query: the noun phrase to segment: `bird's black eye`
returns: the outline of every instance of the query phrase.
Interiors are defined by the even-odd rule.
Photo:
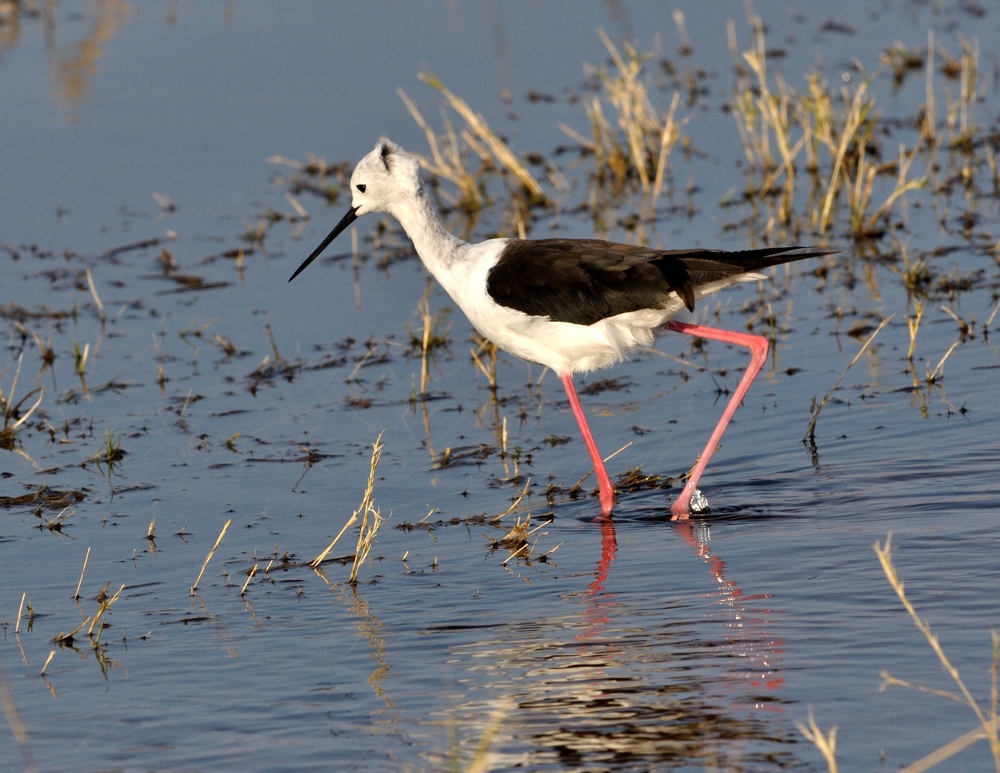
[[[357,183],[356,188],[359,192],[364,193],[366,190],[366,185],[364,184],[358,184]]]

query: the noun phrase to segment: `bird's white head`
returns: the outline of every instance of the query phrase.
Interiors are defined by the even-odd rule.
[[[421,185],[419,160],[383,136],[371,152],[358,163],[351,177],[350,188],[356,216],[376,212],[392,212],[394,203],[403,200],[411,200],[420,193]]]
[[[302,263],[289,280],[293,279],[307,267],[335,238],[361,215],[376,212],[394,213],[397,206],[407,201],[411,202],[421,195],[422,187],[419,162],[417,158],[383,136],[372,151],[357,164],[351,177],[350,188],[352,199],[352,206],[341,220],[311,255]]]

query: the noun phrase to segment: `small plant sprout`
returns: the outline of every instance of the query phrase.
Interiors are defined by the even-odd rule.
[[[95,646],[99,644],[104,625],[101,621],[108,612],[114,603],[118,601],[122,592],[127,587],[123,583],[118,591],[109,598],[104,592],[99,597],[100,606],[98,611],[93,617],[88,631],[88,635]],[[97,636],[95,640],[93,633],[95,628],[97,628]]]
[[[426,134],[432,157],[419,156],[421,166],[434,175],[449,180],[459,188],[459,200],[452,202],[468,213],[479,212],[485,201],[479,178],[482,172],[474,173],[466,169],[469,150],[480,159],[483,169],[494,168],[504,169],[517,180],[532,199],[544,201],[543,188],[502,139],[495,134],[484,118],[470,107],[467,102],[450,91],[432,73],[420,73],[419,78],[443,95],[451,108],[466,123],[466,128],[457,134],[447,116],[443,114],[446,144],[443,150],[436,135],[413,102],[401,88],[397,91],[413,118]],[[465,148],[459,143],[459,138],[465,143]]]
[[[90,458],[98,469],[103,471],[110,482],[115,470],[115,466],[124,458],[125,454],[121,447],[121,433],[113,433],[106,427],[104,443],[99,451]]]

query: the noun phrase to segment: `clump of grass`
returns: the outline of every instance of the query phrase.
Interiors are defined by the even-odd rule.
[[[374,505],[373,494],[376,473],[383,446],[382,442],[383,430],[374,442],[368,478],[362,502],[326,549],[310,562],[310,566],[318,570],[328,555],[344,533],[361,517],[357,544],[349,581],[352,585],[356,585],[358,570],[368,556],[378,530],[386,520]]]
[[[613,74],[600,68],[588,67],[588,71],[598,79],[603,88],[603,95],[616,114],[624,142],[605,116],[605,109],[599,96],[584,102],[593,139],[589,140],[564,124],[559,127],[594,154],[597,180],[610,180],[615,191],[619,194],[625,190],[628,179],[635,176],[653,208],[663,189],[668,162],[673,149],[681,138],[681,130],[687,121],[675,118],[681,92],[675,90],[670,106],[662,119],[649,99],[645,63],[654,57],[654,53],[641,54],[631,45],[623,44],[624,55],[602,29],[598,33],[615,67]],[[684,37],[683,18],[681,14],[678,28]]]
[[[18,359],[17,365],[8,396],[0,387],[0,414],[3,420],[0,429],[0,449],[13,450],[16,445],[16,434],[41,404],[44,394],[44,389],[40,386],[28,392],[19,400],[15,402],[15,396],[23,358],[23,352]],[[22,413],[23,406],[34,394],[38,394],[38,398],[28,410]],[[7,372],[5,368],[0,374],[0,382]]]
[[[915,178],[911,171],[930,134],[923,126],[911,149],[900,145],[896,162],[878,163],[880,117],[868,88],[876,74],[858,77],[855,85],[843,85],[838,95],[817,71],[807,76],[805,92],[797,92],[777,73],[773,89],[766,64],[767,56],[763,25],[759,17],[751,13],[750,19],[755,44],[741,55],[749,69],[740,66],[734,26],[730,24],[730,45],[738,65],[732,111],[743,143],[751,178],[747,194],[751,197],[780,194],[777,221],[789,225],[795,208],[796,174],[801,153],[812,183],[808,214],[813,228],[822,235],[831,227],[835,201],[843,196],[846,200],[851,232],[858,240],[880,235],[894,207],[906,193],[925,187],[930,172]],[[895,173],[895,181],[884,188],[876,186],[877,177]]]
[[[88,635],[95,647],[99,644],[101,636],[104,626],[102,622],[103,618],[110,610],[113,604],[118,601],[122,592],[127,587],[123,583],[118,591],[109,597],[103,590],[98,596],[99,606],[98,612],[93,617],[90,625],[88,629]],[[94,631],[96,627],[97,633],[96,640],[94,637]]]
[[[426,72],[417,77],[443,95],[448,105],[466,125],[457,131],[446,111],[441,110],[445,133],[440,138],[431,127],[415,104],[401,87],[397,91],[413,118],[426,134],[431,156],[419,156],[422,166],[434,175],[450,181],[459,188],[459,197],[451,202],[467,213],[476,213],[484,206],[485,197],[482,177],[486,172],[495,169],[503,170],[517,181],[530,200],[541,203],[545,200],[544,192],[540,184],[502,139],[496,135],[483,116],[475,112],[466,101],[452,92],[433,74]],[[470,154],[480,159],[480,169],[474,172],[469,169]]]
[[[103,471],[110,482],[117,466],[126,455],[121,446],[121,433],[113,433],[106,427],[104,442],[100,450],[96,453],[90,459],[98,469]]]

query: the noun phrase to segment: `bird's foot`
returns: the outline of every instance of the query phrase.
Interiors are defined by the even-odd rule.
[[[704,513],[709,511],[709,504],[707,499],[699,489],[695,489],[692,494],[689,504],[690,513],[699,514]]]
[[[614,495],[613,491],[606,491],[602,490],[600,493],[601,513],[594,521],[605,521],[611,516],[615,501]]]
[[[693,488],[689,494],[686,489],[671,507],[672,516],[671,520],[685,520],[692,514],[701,514],[709,511],[709,504],[707,499],[698,488]]]

